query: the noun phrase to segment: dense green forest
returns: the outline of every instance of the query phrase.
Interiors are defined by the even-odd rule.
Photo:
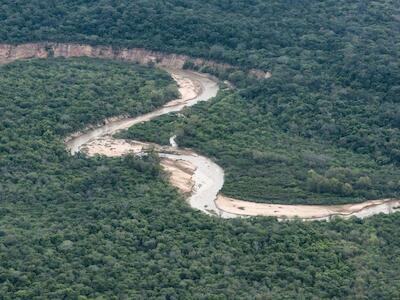
[[[221,111],[215,109],[214,117],[221,124],[214,129],[204,128],[208,135],[202,135],[209,144],[200,146],[199,129],[194,138],[190,138],[191,125],[186,125],[184,143],[216,157],[228,171],[228,182],[224,189],[225,193],[259,201],[282,201],[290,197],[290,201],[339,202],[387,196],[397,196],[400,189],[398,166],[400,159],[400,112],[398,102],[400,75],[399,59],[400,31],[399,26],[400,4],[395,1],[289,1],[214,1],[175,0],[167,1],[43,1],[37,0],[3,3],[0,13],[0,41],[17,43],[31,41],[66,41],[123,46],[137,46],[166,51],[180,52],[229,62],[235,65],[272,70],[274,77],[267,82],[249,83],[240,71],[230,74],[221,74],[245,89],[239,95],[231,96],[223,109],[228,115],[237,113],[236,105],[250,111],[251,118],[244,118],[240,127],[224,119]],[[236,135],[234,140],[221,133],[221,127]],[[244,136],[247,140],[248,149],[239,149]],[[257,182],[255,190],[247,191],[250,182]],[[273,147],[277,144],[296,144],[292,147]],[[278,169],[278,178],[267,178]],[[229,148],[228,153],[221,153],[221,147]]]
[[[180,52],[226,60],[234,64],[249,65],[264,69],[289,67],[314,73],[321,67],[334,63],[331,67],[340,72],[339,77],[354,80],[357,76],[365,84],[375,80],[385,73],[378,65],[384,66],[388,70],[396,67],[395,61],[390,58],[399,55],[396,50],[399,42],[398,25],[400,10],[400,2],[393,0],[367,1],[357,0],[350,3],[345,0],[306,1],[258,0],[206,0],[202,1],[190,0],[118,0],[59,0],[55,1],[41,0],[18,0],[10,2],[2,1],[0,13],[0,40],[17,43],[32,41],[43,41],[82,42],[96,44],[111,44],[125,46],[137,46],[167,51]],[[363,68],[365,72],[363,77],[353,71]],[[380,65],[390,62],[394,65]]]
[[[81,154],[71,157],[61,142],[68,134],[110,116],[124,114],[137,115],[153,109],[176,95],[176,87],[166,72],[123,63],[85,59],[52,59],[18,62],[0,67],[0,299],[386,299],[400,299],[400,214],[374,216],[364,220],[337,220],[327,223],[278,222],[270,218],[223,220],[206,216],[189,208],[180,195],[167,182],[156,157],[88,158]],[[217,75],[234,83],[237,89],[220,93],[216,99],[185,111],[181,118],[171,115],[131,129],[124,136],[166,143],[170,134],[177,133],[179,144],[191,147],[215,159],[226,171],[225,194],[258,201],[302,203],[337,203],[389,196],[400,196],[400,130],[400,2],[393,0],[203,0],[17,0],[0,2],[0,43],[15,43],[50,41],[111,45],[118,47],[140,47],[213,59],[243,68],[256,68],[273,72],[271,80],[251,81],[240,71]]]
[[[88,158],[82,155],[70,156],[65,150],[62,140],[68,133],[81,128],[88,122],[94,122],[125,111],[135,114],[151,109],[154,104],[151,95],[157,91],[157,103],[167,100],[175,89],[165,72],[122,63],[89,59],[50,59],[18,62],[0,67],[0,127],[1,131],[0,166],[1,205],[0,210],[0,299],[224,299],[228,298],[277,299],[395,299],[400,297],[400,253],[399,214],[378,216],[365,220],[336,220],[329,223],[278,222],[270,218],[225,220],[204,215],[191,209],[168,183],[158,166],[157,157],[151,156],[140,159],[131,156],[111,159],[103,157]]]
[[[227,183],[224,188],[224,193],[242,198],[260,201],[322,203],[339,203],[384,197],[397,197],[400,192],[400,108],[399,104],[400,80],[399,50],[400,40],[400,5],[398,1],[387,0],[377,1],[301,1],[263,0],[215,1],[176,0],[162,1],[145,0],[137,1],[49,1],[38,0],[3,3],[0,12],[0,41],[16,43],[35,41],[81,42],[95,44],[111,44],[115,46],[138,46],[170,52],[178,52],[227,62],[244,68],[251,67],[272,71],[273,77],[267,81],[251,82],[239,71],[229,74],[218,74],[221,78],[233,81],[240,91],[229,96],[220,97],[219,104],[206,106],[182,126],[180,142],[216,158],[227,171]]]
[[[109,117],[123,114],[138,115],[150,111],[176,96],[177,90],[175,84],[166,72],[119,62],[93,60],[84,58],[69,60],[60,59],[36,60],[0,66],[0,92],[1,108],[0,112],[1,126],[1,191],[2,200],[12,203],[21,201],[25,203],[50,200],[63,201],[56,195],[60,190],[69,189],[75,193],[84,193],[85,187],[91,181],[83,176],[74,178],[74,171],[79,170],[79,165],[86,167],[92,164],[83,159],[71,159],[65,149],[63,139],[69,134],[91,124],[95,124]],[[68,165],[72,165],[68,176],[62,175]],[[99,174],[106,171],[100,168]]]

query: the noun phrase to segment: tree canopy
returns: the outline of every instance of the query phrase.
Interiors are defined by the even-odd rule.
[[[400,299],[400,255],[399,214],[375,216],[365,220],[334,220],[328,223],[279,222],[270,218],[224,220],[206,216],[189,208],[182,196],[168,184],[155,156],[114,158],[69,156],[62,141],[66,135],[111,116],[123,114],[139,115],[160,106],[177,93],[172,80],[165,72],[124,63],[86,59],[51,59],[18,62],[0,67],[0,299],[392,299]],[[324,0],[203,0],[100,0],[17,0],[0,2],[0,41],[4,43],[40,42],[47,41],[112,45],[116,47],[139,47],[209,58],[244,68],[256,68],[272,72],[272,79],[257,81],[248,80],[242,71],[215,74],[234,83],[236,90],[221,92],[215,100],[189,109],[179,118],[166,116],[147,124],[132,128],[124,136],[166,143],[171,133],[178,134],[178,144],[192,147],[215,159],[226,171],[225,194],[256,201],[311,203],[336,203],[399,195],[400,133],[399,89],[400,2],[393,0]]]

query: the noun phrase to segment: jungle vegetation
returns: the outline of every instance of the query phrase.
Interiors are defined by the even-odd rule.
[[[18,62],[0,67],[0,299],[348,299],[400,299],[400,214],[379,215],[363,220],[334,220],[330,222],[278,222],[271,218],[223,220],[206,216],[189,208],[182,197],[168,184],[155,156],[114,158],[69,156],[62,141],[68,134],[109,117],[126,113],[136,115],[153,109],[176,95],[176,88],[167,74],[161,71],[115,62],[84,59],[51,59]],[[0,2],[0,41],[6,43],[51,41],[114,45],[122,47],[136,46],[209,58],[246,68],[254,67],[273,72],[273,78],[263,81],[249,81],[242,72],[217,75],[234,83],[236,90],[223,92],[215,99],[186,111],[183,117],[167,116],[126,133],[130,137],[165,142],[170,133],[179,133],[179,144],[192,147],[214,158],[228,172],[224,193],[258,201],[281,201],[325,203],[356,201],[369,198],[399,195],[399,157],[399,2],[392,0],[371,1],[317,0],[300,1],[264,0],[171,0],[165,1],[143,0],[56,0],[17,0]]]
[[[399,55],[400,35],[399,29],[400,4],[394,0],[372,1],[302,1],[260,0],[218,1],[214,0],[124,1],[49,1],[37,0],[4,3],[0,12],[0,41],[11,43],[38,41],[80,42],[94,44],[111,44],[117,47],[140,47],[199,56],[230,63],[243,68],[256,68],[271,71],[274,78],[256,82],[248,80],[242,71],[217,73],[220,78],[232,81],[239,90],[213,106],[210,116],[204,109],[196,125],[195,117],[182,128],[181,142],[217,159],[227,170],[227,183],[224,188],[224,193],[246,199],[259,201],[321,203],[339,203],[384,197],[398,197],[400,192],[400,175],[398,169],[400,161]]]
[[[65,150],[63,140],[70,132],[84,128],[86,122],[95,122],[130,109],[132,115],[151,109],[154,104],[150,93],[157,92],[165,102],[173,93],[172,79],[164,72],[124,63],[89,59],[50,59],[17,62],[0,67],[0,121],[1,135],[0,186],[1,190],[0,227],[0,294],[2,299],[154,299],[214,299],[239,298],[278,299],[394,299],[400,296],[399,259],[400,239],[398,214],[376,216],[366,220],[337,220],[327,223],[279,222],[271,218],[224,220],[204,215],[191,209],[177,191],[168,184],[164,173],[160,171],[157,156],[108,158],[99,156],[91,158],[81,154],[72,156]]]

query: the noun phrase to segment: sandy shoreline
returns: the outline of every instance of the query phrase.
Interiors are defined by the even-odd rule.
[[[328,220],[333,217],[349,218],[354,216],[362,218],[371,216],[380,213],[391,213],[396,211],[400,211],[400,200],[392,199],[384,199],[367,201],[360,203],[337,205],[290,205],[278,204],[258,203],[239,200],[221,195],[219,195],[216,201],[217,207],[226,212],[232,214],[246,216],[266,216],[275,217],[281,219],[324,220]]]
[[[195,184],[193,180],[193,175],[196,170],[195,166],[189,162],[183,160],[167,158],[162,158],[160,163],[163,168],[168,174],[170,183],[174,186],[181,192],[185,195],[190,195],[192,192]]]

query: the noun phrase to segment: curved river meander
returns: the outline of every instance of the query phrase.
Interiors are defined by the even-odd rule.
[[[126,129],[136,124],[148,121],[165,114],[181,111],[183,108],[191,106],[201,101],[206,101],[211,99],[216,96],[219,90],[219,86],[217,80],[207,75],[187,70],[165,69],[172,74],[179,84],[179,79],[189,80],[193,82],[192,88],[196,88],[196,96],[188,99],[182,99],[185,101],[174,100],[166,104],[162,107],[152,112],[133,118],[125,118],[107,122],[105,125],[79,133],[66,141],[67,148],[74,154],[78,152],[89,143],[101,138],[105,136],[109,136],[121,130]],[[178,149],[173,137],[171,140],[172,148],[169,153],[165,152],[159,152],[160,157],[186,161],[196,168],[192,177],[194,185],[188,201],[191,206],[208,214],[218,215],[226,218],[236,216],[218,208],[215,201],[217,196],[223,185],[224,181],[224,173],[221,167],[209,159],[194,152],[187,149],[183,150]]]
[[[66,146],[72,154],[82,151],[89,155],[97,155],[118,156],[130,153],[144,154],[146,147],[154,148],[160,154],[162,167],[169,173],[170,182],[184,194],[188,196],[190,206],[210,215],[215,215],[225,218],[252,216],[271,216],[283,220],[297,219],[306,220],[327,220],[336,216],[344,218],[348,218],[353,216],[362,218],[381,213],[387,214],[400,210],[400,199],[381,199],[354,204],[338,205],[292,205],[257,203],[225,197],[220,192],[224,182],[224,172],[215,162],[188,149],[180,149],[171,136],[171,147],[163,147],[153,144],[135,141],[119,140],[113,137],[114,133],[165,114],[179,111],[200,101],[206,101],[212,99],[217,93],[219,89],[218,81],[211,76],[190,71],[182,70],[185,62],[190,61],[197,66],[208,66],[224,69],[234,67],[228,65],[202,59],[194,59],[184,55],[168,54],[137,48],[115,49],[110,46],[94,46],[82,44],[49,43],[45,42],[18,45],[0,44],[0,64],[8,63],[19,59],[46,58],[50,56],[67,58],[84,56],[98,58],[113,59],[144,64],[153,63],[157,66],[168,67],[168,71],[180,86],[181,98],[170,102],[155,111],[133,118],[116,118],[105,120],[104,125],[92,127],[69,136],[65,141]],[[269,78],[272,74],[259,70],[251,70],[248,72],[257,78]]]
[[[211,160],[188,149],[179,149],[172,136],[171,141],[171,147],[165,147],[157,146],[161,158],[166,158],[177,161],[183,161],[193,166],[195,170],[190,174],[193,184],[188,201],[190,206],[207,214],[215,215],[225,218],[252,216],[272,216],[282,220],[287,219],[318,220],[327,220],[334,216],[348,218],[353,216],[362,218],[371,216],[380,213],[391,213],[400,208],[400,200],[390,199],[382,199],[355,204],[339,205],[287,205],[254,203],[225,197],[219,194],[224,182],[224,172],[218,165]],[[84,147],[94,143],[98,140],[107,137],[112,140],[112,134],[140,123],[149,121],[159,116],[173,112],[177,112],[200,101],[206,101],[212,99],[217,93],[219,89],[217,80],[207,75],[185,70],[166,69],[182,87],[182,81],[191,82],[189,89],[195,89],[195,96],[175,100],[152,112],[137,117],[109,120],[105,125],[76,134],[66,141],[67,148],[74,154],[78,152]],[[104,154],[95,150],[91,154]]]

